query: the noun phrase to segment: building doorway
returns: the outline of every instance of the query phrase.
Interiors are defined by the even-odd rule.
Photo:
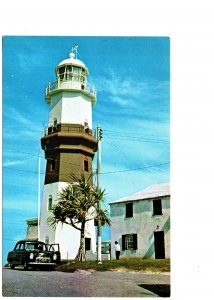
[[[158,232],[154,232],[154,239],[155,255],[155,259],[165,259],[165,253],[164,236],[164,231],[156,231]]]
[[[85,238],[85,251],[87,251],[91,250],[91,239],[89,238]]]

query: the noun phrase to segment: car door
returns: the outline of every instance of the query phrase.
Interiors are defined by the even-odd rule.
[[[17,244],[15,251],[15,258],[16,264],[22,264],[26,262],[28,258],[28,254],[26,250],[25,249],[25,244],[24,242],[22,243]]]
[[[49,251],[56,254],[57,256],[56,262],[59,263],[61,259],[60,248],[59,249],[59,244],[52,244],[48,245],[49,247]]]

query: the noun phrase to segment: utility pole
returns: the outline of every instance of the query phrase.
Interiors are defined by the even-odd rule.
[[[100,126],[101,125],[97,126],[97,138],[98,144],[97,161],[97,189],[100,190],[101,188],[100,176],[101,164],[101,146],[102,130]],[[102,264],[101,250],[102,246],[102,231],[101,222],[102,221],[98,220],[98,225],[97,232],[98,230],[97,248],[97,258],[98,264]],[[100,202],[98,202],[98,210],[100,207]]]
[[[40,240],[40,165],[41,155],[39,155],[38,158],[38,240]]]

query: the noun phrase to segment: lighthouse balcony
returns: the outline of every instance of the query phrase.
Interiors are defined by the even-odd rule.
[[[89,129],[89,128],[79,124],[62,124],[60,123],[53,126],[46,127],[44,130],[44,136],[47,136],[58,132],[71,133],[77,133],[82,134],[83,133],[90,136],[95,137],[96,137],[96,130]]]
[[[46,88],[46,97],[45,97],[47,102],[50,103],[51,96],[50,98],[50,96],[60,91],[80,91],[89,96],[92,100],[92,104],[95,104],[96,102],[96,91],[94,87],[95,86],[88,83],[72,80],[63,80],[61,81],[56,81],[48,84]]]

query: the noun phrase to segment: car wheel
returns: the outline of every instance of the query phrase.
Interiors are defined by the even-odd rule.
[[[11,264],[10,263],[10,268],[13,269],[15,269],[15,265]]]
[[[23,266],[24,266],[24,270],[26,270],[27,272],[28,268],[28,263],[26,261]]]
[[[52,267],[49,267],[51,271],[55,271],[55,266],[50,266]]]

